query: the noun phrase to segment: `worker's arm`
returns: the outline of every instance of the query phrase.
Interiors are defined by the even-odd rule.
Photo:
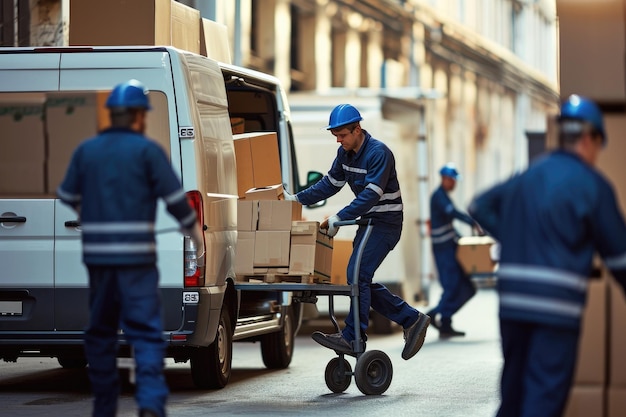
[[[503,193],[509,185],[508,183],[502,183],[490,189],[474,198],[469,207],[468,211],[472,218],[488,233],[498,240],[501,240],[499,235],[501,218],[501,204]]]
[[[345,175],[339,159],[339,152],[333,163],[329,171],[320,181],[308,188],[296,194],[295,197],[297,201],[304,205],[310,205],[326,199],[334,195],[342,189],[346,182],[345,179]]]

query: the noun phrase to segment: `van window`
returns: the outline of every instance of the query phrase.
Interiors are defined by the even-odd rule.
[[[97,134],[97,132],[109,126],[108,113],[105,106],[109,91],[82,91],[78,92],[0,93],[0,198],[54,197],[56,189],[63,179],[72,154],[80,142]],[[161,144],[169,157],[170,151],[168,107],[166,95],[159,91],[150,91],[149,96],[153,110],[148,113],[147,128],[146,135]]]

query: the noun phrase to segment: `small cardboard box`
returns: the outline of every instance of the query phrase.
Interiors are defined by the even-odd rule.
[[[603,385],[574,385],[571,390],[566,406],[563,417],[579,417],[604,416],[605,407],[604,398],[605,389]]]
[[[302,205],[299,203],[294,201],[276,200],[258,200],[259,210],[258,230],[263,231],[291,231],[293,221],[301,220],[302,216]]]
[[[235,272],[237,276],[250,275],[254,275],[254,270],[255,239],[256,233],[254,232],[238,231],[235,261]]]
[[[282,179],[280,169],[280,162],[277,136],[275,132],[253,132],[233,136],[234,141],[237,170],[237,175],[238,193],[239,197],[244,198],[246,192],[252,188],[261,187],[282,183]]]
[[[495,263],[491,258],[490,251],[491,247],[495,242],[491,237],[485,236],[470,236],[466,237],[461,237],[458,242],[457,255],[457,259],[467,274],[479,274],[492,273],[495,267]]]
[[[44,172],[45,163],[44,112],[44,99],[42,95],[39,101],[27,103],[3,103],[0,107],[0,129],[2,133],[0,137],[0,193],[15,194],[40,194],[45,193]]]
[[[282,184],[277,184],[268,186],[253,188],[245,192],[245,200],[279,200],[283,199],[283,188]]]
[[[256,231],[254,250],[254,267],[268,267],[277,268],[289,266],[290,236],[290,231]]]
[[[350,240],[334,239],[333,246],[333,254],[331,272],[331,284],[342,285],[347,285],[347,269],[350,257],[351,257],[353,249],[353,242]]]
[[[205,18],[201,18],[200,27],[200,54],[220,62],[230,64],[231,62],[230,50],[228,38],[228,31],[226,26]],[[243,124],[244,119],[238,118],[242,121],[241,128],[236,130],[233,125],[233,134],[244,133]]]
[[[289,273],[293,275],[306,275],[313,274],[324,280],[329,280],[332,260],[333,244],[333,239],[319,232],[319,222],[311,221],[296,221],[292,223]]]
[[[609,297],[606,278],[594,279],[589,282],[586,307],[583,315],[582,324],[574,381],[578,385],[597,385],[604,384],[607,379],[607,342],[609,321],[608,302]],[[620,350],[620,361],[624,351]]]
[[[238,200],[237,205],[237,231],[253,231],[257,230],[258,220],[258,201],[248,200]]]

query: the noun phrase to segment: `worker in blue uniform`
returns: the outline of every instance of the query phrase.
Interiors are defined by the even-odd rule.
[[[501,380],[501,405],[498,412],[499,417],[561,416],[571,387],[576,361],[580,329],[594,253],[598,253],[621,286],[626,290],[626,226],[611,185],[594,167],[606,139],[602,112],[592,100],[573,94],[562,105],[558,121],[559,131],[559,148],[535,161],[526,171],[487,191],[472,202],[469,212],[501,245],[498,281],[500,329],[504,363]]]
[[[440,168],[441,183],[431,196],[430,207],[431,240],[433,253],[438,273],[438,278],[443,291],[438,305],[427,313],[431,318],[432,326],[439,330],[440,338],[464,336],[464,332],[456,330],[452,327],[452,316],[462,308],[475,294],[475,287],[456,258],[457,244],[460,235],[453,225],[454,220],[461,221],[480,230],[476,222],[468,215],[459,211],[455,206],[449,195],[455,188],[460,175],[454,164],[449,163]],[[437,319],[437,315],[441,316],[440,322]]]
[[[179,222],[184,233],[190,236],[196,245],[203,244],[196,214],[188,202],[186,195],[163,150],[157,143],[145,137],[146,113],[150,108],[146,89],[138,80],[131,80],[115,86],[105,103],[110,113],[111,127],[79,145],[72,157],[64,180],[57,190],[59,198],[79,212],[82,232],[83,261],[89,271],[90,301],[90,320],[85,333],[85,350],[89,366],[88,371],[94,396],[93,417],[115,417],[120,386],[118,379],[117,358],[118,329],[123,330],[124,336],[133,348],[136,370],[136,399],[142,416],[164,416],[168,390],[163,374],[164,355],[166,346],[163,336],[158,273],[156,263],[155,223],[157,199],[163,198],[168,210]]]
[[[334,236],[339,228],[334,224],[341,220],[371,219],[373,229],[362,254],[358,280],[360,333],[366,341],[370,307],[385,317],[401,325],[404,330],[405,344],[401,355],[406,361],[416,354],[423,344],[430,318],[390,292],[384,285],[372,282],[375,272],[387,255],[397,244],[401,235],[403,216],[402,197],[395,167],[395,159],[390,149],[383,143],[377,140],[360,126],[362,118],[358,110],[350,104],[340,104],[332,110],[327,128],[335,137],[340,145],[335,159],[327,175],[314,185],[294,195],[287,193],[285,198],[296,200],[305,205],[310,205],[328,198],[340,191],[347,183],[356,197],[350,204],[324,221],[320,227],[328,230],[329,236]],[[326,334],[316,331],[312,336],[315,341],[326,347],[342,353],[352,353],[355,339],[355,326],[352,305],[342,332],[335,334]],[[353,283],[357,250],[365,234],[365,226],[359,226],[353,244],[353,252],[348,264],[347,273],[349,283]]]

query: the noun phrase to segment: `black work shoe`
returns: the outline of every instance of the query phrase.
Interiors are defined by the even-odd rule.
[[[402,352],[402,358],[406,360],[411,358],[419,351],[423,344],[425,339],[427,329],[432,319],[427,315],[420,312],[418,318],[414,324],[404,330],[405,347]]]
[[[441,328],[440,330],[439,337],[444,339],[454,337],[461,337],[465,336],[465,332],[454,330],[454,329],[450,327],[451,328]]]
[[[158,417],[158,414],[152,410],[145,409],[141,409],[139,413],[139,416],[142,417]]]
[[[328,334],[323,333],[319,331],[317,331],[312,334],[312,339],[321,345],[327,348],[335,350],[338,353],[353,354],[353,350],[350,342],[349,342],[343,337],[342,333]]]

